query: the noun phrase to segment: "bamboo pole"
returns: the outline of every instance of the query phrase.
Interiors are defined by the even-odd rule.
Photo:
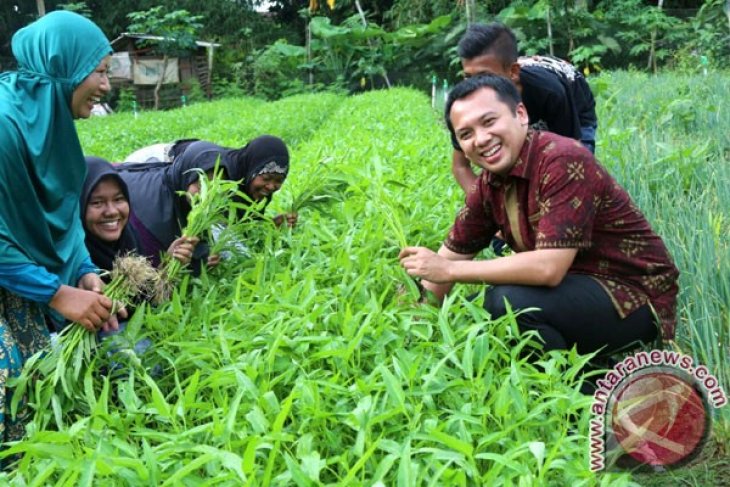
[[[313,76],[313,71],[311,67],[312,57],[312,49],[311,45],[312,41],[311,26],[311,17],[309,17],[306,24],[306,42],[307,62],[310,67],[308,69],[308,77],[309,85],[314,85]]]
[[[475,0],[465,0],[466,15],[467,21],[467,27],[475,22],[476,14],[476,7]]]
[[[548,3],[547,9],[547,13],[546,17],[549,46],[549,52],[551,56],[554,56],[554,50],[553,39],[551,19],[550,10],[550,6]]]
[[[157,83],[154,90],[154,109],[158,110],[160,106],[160,98],[159,93],[165,77],[166,75],[166,71],[168,63],[168,58],[167,54],[163,54],[163,63],[162,72],[158,79]]]

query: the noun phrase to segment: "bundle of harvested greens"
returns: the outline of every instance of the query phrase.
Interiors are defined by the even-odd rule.
[[[83,393],[80,378],[90,362],[93,351],[96,347],[96,336],[75,322],[65,327],[59,335],[58,343],[49,350],[38,353],[27,361],[19,377],[13,381],[15,389],[11,403],[11,412],[15,413],[20,402],[24,399],[26,391],[32,394],[32,402],[36,411],[46,411],[52,406],[58,424],[61,420],[60,411],[64,403]],[[146,258],[133,255],[127,255],[115,259],[110,282],[104,289],[104,294],[114,302],[114,314],[121,308],[130,305],[135,300],[151,297],[159,280],[159,275]],[[33,388],[29,387],[33,379],[38,381]]]
[[[84,393],[81,379],[92,358],[92,354],[97,345],[96,334],[73,322],[60,333],[58,343],[48,351],[37,354],[27,361],[20,376],[12,382],[16,387],[11,404],[11,410],[14,415],[26,393],[32,394],[31,402],[37,412],[53,410],[57,425],[61,428],[63,405]],[[104,288],[104,294],[114,302],[113,313],[137,300],[148,299],[156,305],[168,299],[183,267],[179,261],[166,254],[161,271],[156,271],[145,257],[127,256],[115,259],[110,283]],[[217,166],[213,176],[210,180],[201,172],[199,192],[191,196],[191,208],[183,234],[192,237],[200,237],[215,224],[225,220],[224,214],[238,188],[237,182],[221,180]],[[34,386],[30,388],[32,380],[38,380]]]
[[[187,216],[187,222],[181,234],[187,237],[194,238],[199,238],[206,234],[216,225],[225,224],[228,211],[235,197],[238,193],[238,181],[223,180],[217,163],[213,175],[209,178],[201,169],[194,169],[200,173],[198,178],[200,189],[197,193],[190,195],[191,210]],[[153,301],[155,303],[165,302],[169,298],[183,268],[183,264],[167,253],[163,258],[159,279]],[[219,237],[222,241],[226,241],[226,237],[223,235]]]

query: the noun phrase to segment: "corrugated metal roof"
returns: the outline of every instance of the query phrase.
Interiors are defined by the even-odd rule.
[[[120,34],[117,38],[111,41],[112,46],[119,41],[126,38],[130,38],[148,40],[164,40],[164,37],[160,36],[155,36],[146,34],[132,33],[125,33]],[[220,47],[222,44],[203,41],[196,41],[196,44],[201,47],[207,47],[205,48],[216,47]]]

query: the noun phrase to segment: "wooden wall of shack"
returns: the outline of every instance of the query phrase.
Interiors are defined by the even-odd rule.
[[[200,45],[192,56],[178,57],[179,83],[167,83],[162,85],[160,91],[160,108],[173,108],[181,106],[184,102],[183,96],[189,99],[193,83],[198,83],[203,94],[208,98],[212,98],[212,84],[208,71],[208,55],[206,47]],[[155,85],[149,85],[135,84],[133,79],[123,78],[116,78],[112,76],[110,80],[112,87],[118,89],[132,89],[139,108],[154,108],[154,95]],[[163,56],[152,54],[154,48],[147,46],[140,46],[140,40],[132,37],[126,37],[113,44],[114,52],[128,52],[132,63],[139,59],[163,61]]]

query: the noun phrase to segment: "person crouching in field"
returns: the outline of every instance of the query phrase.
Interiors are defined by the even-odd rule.
[[[129,254],[143,255],[136,232],[132,226],[128,225],[131,207],[128,186],[111,164],[102,158],[88,156],[85,158],[88,169],[82,192],[80,203],[82,214],[82,222],[85,233],[85,243],[93,263],[101,270],[111,272],[115,258]],[[168,247],[168,253],[185,265],[192,259],[195,241],[191,242],[184,238],[178,238]]]
[[[516,310],[538,308],[515,317],[521,331],[534,330],[539,334],[545,351],[576,347],[579,353],[616,351],[638,341],[647,343],[656,338],[660,324],[664,340],[674,337],[678,272],[661,238],[655,234],[628,194],[577,140],[529,128],[527,111],[513,83],[504,76],[482,75],[462,81],[451,90],[444,110],[448,128],[470,161],[483,169],[438,253],[420,246],[401,249],[400,262],[409,275],[422,278],[422,286],[442,299],[457,282],[489,284],[484,301],[485,309],[494,317],[506,314],[505,300]],[[516,254],[473,263],[474,256],[488,245],[495,232],[501,231]]]
[[[12,395],[6,387],[6,379],[18,376],[27,358],[50,346],[50,333],[43,312],[52,312],[91,331],[104,327],[116,328],[116,318],[111,315],[112,301],[101,293],[103,285],[85,247],[79,213],[79,198],[86,170],[74,119],[89,117],[92,105],[110,91],[107,69],[112,49],[100,28],[84,17],[67,11],[54,11],[16,32],[12,40],[12,49],[20,70],[0,74],[0,444],[22,437],[29,411],[22,400],[15,419],[11,418],[8,409]]]
[[[591,152],[595,152],[595,138],[597,126],[597,117],[595,111],[595,101],[589,85],[581,73],[565,61],[549,56],[518,57],[517,39],[510,28],[498,22],[487,24],[472,24],[459,41],[458,50],[465,78],[481,74],[494,74],[509,78],[515,85],[527,110],[530,126],[540,130],[546,130],[581,141]],[[454,149],[452,159],[452,174],[465,192],[475,183],[477,178],[466,156],[461,151],[458,140],[452,139]],[[492,247],[497,255],[504,255],[506,245],[498,233],[492,241]]]
[[[289,168],[289,154],[285,143],[277,137],[267,135],[256,138],[240,149],[230,149],[205,141],[195,141],[187,145],[183,151],[175,157],[171,163],[163,162],[127,163],[117,166],[120,175],[129,188],[134,207],[129,220],[138,235],[143,255],[150,257],[154,265],[159,265],[161,252],[179,238],[190,210],[189,200],[178,192],[194,193],[199,191],[198,172],[193,169],[199,169],[211,176],[218,160],[226,180],[241,181],[241,191],[253,202],[261,202],[265,207],[285,181]],[[210,265],[218,264],[219,256],[209,256],[205,245],[198,245],[198,241],[189,240],[195,247],[192,264],[195,272],[204,260]],[[284,224],[294,226],[297,221],[297,214],[277,215],[273,220],[277,226]],[[247,201],[236,201],[245,206]]]
[[[127,163],[144,162],[172,162],[177,156],[181,155],[190,144],[200,141],[200,139],[181,139],[168,143],[159,143],[146,146],[135,151],[127,156],[123,162]]]

